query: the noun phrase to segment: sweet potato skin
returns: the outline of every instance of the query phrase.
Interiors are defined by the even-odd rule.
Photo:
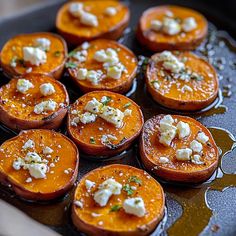
[[[96,3],[96,9],[93,10],[95,14],[98,13],[102,13],[103,8],[111,6],[118,6],[124,11],[123,16],[119,21],[112,25],[113,26],[109,28],[102,29],[96,33],[93,33],[92,30],[88,31],[89,28],[86,30],[90,33],[82,34],[78,29],[78,33],[76,30],[68,30],[69,26],[63,25],[63,21],[71,22],[75,22],[79,24],[77,20],[67,12],[70,3],[67,3],[60,8],[57,14],[56,23],[56,27],[58,31],[65,39],[69,44],[74,45],[78,45],[86,41],[89,41],[101,38],[113,40],[116,40],[121,37],[123,32],[129,24],[130,17],[130,13],[128,7],[117,1],[110,0],[102,2],[90,1],[84,1],[85,6],[92,6]],[[100,23],[105,21],[109,21],[110,19],[103,16]],[[87,28],[84,25],[83,28]],[[117,16],[113,16],[113,18],[115,17]]]
[[[69,145],[71,149],[74,153],[73,160],[70,162],[73,163],[73,173],[68,181],[64,185],[59,188],[53,187],[55,189],[52,191],[45,191],[45,189],[41,191],[40,190],[32,191],[33,186],[28,187],[26,183],[22,183],[20,179],[23,177],[11,176],[12,170],[7,170],[9,171],[4,170],[4,164],[1,163],[0,168],[0,182],[11,187],[14,192],[21,198],[28,200],[37,201],[46,201],[54,199],[59,197],[63,195],[71,189],[77,178],[78,173],[79,157],[79,153],[77,148],[75,144],[68,138],[62,134],[58,133],[54,131],[36,129],[38,130],[33,130],[21,131],[18,136],[12,138],[4,142],[1,146],[1,148],[5,148],[8,143],[10,144],[20,139],[27,141],[28,137],[30,137],[33,139],[33,137],[42,136],[43,138],[48,137],[53,137],[58,140],[61,139],[62,143],[66,143],[67,147],[66,148],[67,150]],[[32,185],[33,183],[36,187],[39,181],[49,181],[49,187],[50,185],[50,181],[54,181],[48,176],[46,180],[41,180],[33,179]],[[0,157],[2,160],[2,153],[0,153]],[[25,176],[28,176],[24,173],[21,173]],[[50,139],[48,146],[51,142]],[[21,151],[19,151],[19,155]]]
[[[190,127],[191,129],[198,128],[206,134],[209,138],[211,146],[203,148],[209,153],[213,153],[214,155],[213,159],[207,162],[207,166],[200,167],[197,165],[190,163],[184,163],[184,161],[171,161],[175,165],[175,169],[168,166],[163,165],[154,160],[154,158],[147,152],[150,152],[150,148],[147,144],[150,141],[150,145],[156,145],[156,148],[158,156],[163,156],[163,145],[156,141],[151,141],[152,138],[148,135],[148,131],[150,127],[157,126],[164,115],[157,115],[146,121],[143,128],[140,138],[140,143],[139,148],[140,152],[141,160],[146,169],[150,171],[159,177],[165,180],[173,182],[190,183],[199,183],[204,181],[208,179],[213,173],[218,166],[219,156],[218,148],[210,132],[207,128],[197,121],[191,118],[177,115],[172,115],[173,119],[178,119],[178,121],[189,122]],[[174,153],[170,155],[175,155]],[[183,166],[181,169],[181,164]],[[193,131],[196,133],[196,130]],[[158,155],[158,151],[160,152]],[[190,139],[189,144],[191,140]]]
[[[144,219],[133,216],[127,214],[122,210],[118,212],[110,213],[108,209],[112,203],[108,204],[109,206],[104,207],[101,211],[105,215],[99,217],[99,221],[103,221],[105,226],[108,223],[109,227],[103,226],[99,226],[94,222],[96,219],[91,219],[91,221],[86,220],[86,216],[79,212],[78,208],[73,204],[72,209],[72,220],[77,229],[84,232],[88,235],[92,235],[127,236],[142,236],[149,235],[155,228],[162,218],[164,214],[165,196],[162,188],[157,181],[152,178],[147,178],[147,173],[144,171],[130,166],[118,164],[114,164],[103,167],[101,167],[85,175],[78,185],[74,196],[74,200],[78,199],[81,191],[86,191],[83,186],[86,179],[93,181],[99,184],[103,177],[108,177],[113,176],[116,180],[121,183],[121,179],[125,179],[126,177],[137,176],[141,180],[143,184],[139,188],[139,194],[144,200],[146,207],[147,211],[149,211],[151,215],[155,214],[155,216],[148,216],[153,219]],[[99,207],[89,201],[87,205],[89,209],[86,211],[100,212]],[[159,205],[150,207],[150,198],[157,198],[155,203]],[[126,197],[122,193],[116,197],[122,199]],[[115,217],[112,220],[112,227],[110,227],[109,223],[109,218]],[[114,200],[115,196],[108,201],[113,202],[117,202]],[[142,225],[145,230],[141,230],[138,226]],[[119,173],[123,173],[123,177],[118,177]],[[116,218],[113,214],[119,214]],[[127,228],[123,227],[127,224]],[[117,219],[120,222],[116,222]],[[143,219],[146,222],[142,222]],[[118,228],[122,225],[122,228]]]
[[[202,58],[190,52],[182,52],[175,54],[179,59],[185,58],[189,58],[185,65],[194,71],[194,72],[199,73],[204,75],[204,79],[201,81],[192,81],[188,83],[179,80],[178,82],[183,86],[186,84],[194,87],[195,91],[188,96],[173,88],[169,89],[169,93],[164,93],[159,90],[155,89],[152,83],[153,80],[159,80],[163,85],[161,89],[165,92],[164,86],[167,86],[171,83],[167,82],[164,82],[162,77],[156,71],[160,68],[155,66],[154,59],[159,55],[158,53],[153,55],[147,67],[146,76],[146,83],[148,92],[149,92],[154,100],[160,104],[171,109],[186,111],[195,111],[203,109],[209,105],[215,100],[218,95],[219,87],[218,77],[216,72],[212,65],[211,65],[206,61]]]
[[[46,116],[40,115],[40,119],[36,118],[37,117],[30,119],[26,119],[26,117],[21,117],[21,113],[23,114],[24,108],[18,107],[17,111],[13,115],[13,113],[9,111],[7,107],[5,107],[5,101],[4,97],[8,92],[7,85],[3,86],[0,90],[0,121],[8,127],[14,130],[21,130],[38,128],[49,129],[58,129],[61,125],[67,113],[67,108],[69,104],[69,98],[68,94],[64,85],[57,81],[53,78],[46,75],[40,74],[27,74],[19,77],[14,77],[12,81],[10,81],[8,85],[15,87],[18,79],[23,78],[30,80],[35,85],[39,83],[39,82],[44,83],[50,82],[59,89],[61,93],[64,97],[64,100],[60,101],[65,105],[63,107],[59,107],[55,112],[52,112]],[[9,95],[13,93],[18,96],[16,92],[11,89]],[[36,96],[39,97],[37,92],[35,92]],[[12,97],[10,100],[14,98]],[[45,97],[48,99],[50,98]],[[21,96],[23,95],[18,95]],[[20,102],[18,105],[19,106]]]
[[[30,44],[32,44],[34,39],[39,38],[46,38],[50,39],[51,43],[51,48],[52,46],[54,50],[52,39],[56,41],[55,50],[61,51],[61,55],[56,57],[52,54],[56,52],[56,51],[49,55],[50,49],[47,54],[48,58],[46,63],[38,67],[29,64],[29,67],[31,67],[33,73],[40,73],[45,74],[51,76],[55,79],[59,80],[64,72],[64,66],[67,59],[67,45],[64,39],[59,35],[51,33],[45,32],[39,32],[37,33],[25,34],[21,34],[16,36],[12,38],[3,46],[0,58],[0,63],[4,73],[8,78],[12,78],[12,77],[21,75],[26,73],[26,69],[21,66],[12,67],[9,62],[11,57],[15,56],[16,51],[22,57],[21,53],[18,50],[24,45],[25,41]],[[18,49],[12,50],[15,44],[19,44]],[[49,59],[52,65],[47,67]],[[51,60],[56,61],[56,62],[52,64]]]
[[[105,91],[95,91],[86,94],[79,98],[75,103],[71,105],[70,111],[72,111],[74,109],[82,110],[86,103],[92,99],[93,97],[99,100],[104,96],[109,96],[114,102],[107,105],[124,110],[123,105],[129,103],[132,105],[128,108],[132,110],[132,115],[124,117],[124,126],[117,130],[115,126],[104,121],[103,119],[99,118],[93,123],[87,124],[86,125],[80,124],[76,127],[71,126],[71,122],[74,117],[71,113],[69,113],[67,123],[67,129],[69,134],[72,139],[78,146],[81,151],[87,154],[97,156],[112,156],[122,152],[130,147],[131,145],[139,135],[144,121],[142,113],[138,105],[131,100],[127,98],[122,95],[111,92]],[[94,144],[90,144],[90,137],[94,137],[96,141],[100,139],[103,134],[108,134],[111,133],[116,136],[118,140],[114,142],[114,146],[106,146],[98,143]],[[99,131],[99,127],[103,127],[103,131]],[[122,134],[118,132],[121,130]]]
[[[118,53],[119,58],[122,64],[127,68],[128,74],[123,72],[121,78],[117,80],[110,78],[106,78],[99,83],[98,85],[94,85],[90,82],[86,80],[78,80],[76,74],[76,69],[68,68],[69,74],[74,83],[79,86],[80,90],[85,93],[97,90],[105,90],[123,94],[127,92],[130,88],[136,75],[137,71],[137,59],[133,52],[123,45],[120,44],[115,41],[104,39],[98,39],[90,42],[90,46],[88,50],[88,54],[87,58],[93,58],[94,53],[98,50],[104,49],[111,48],[115,50],[120,49]],[[87,61],[79,64],[79,68],[93,68],[100,69],[105,72],[102,65],[104,63],[97,62],[92,59],[87,59]],[[74,61],[70,57],[70,61]],[[78,46],[78,51],[80,48]]]
[[[140,18],[137,30],[137,38],[141,44],[150,50],[155,52],[159,52],[165,50],[194,50],[205,38],[207,34],[208,30],[208,26],[207,21],[204,16],[194,10],[178,6],[168,5],[161,6],[150,8],[145,11]],[[193,16],[198,18],[200,25],[199,30],[193,36],[191,33],[186,33],[192,35],[192,36],[185,40],[180,39],[182,38],[177,38],[177,36],[168,36],[164,35],[164,36],[160,33],[158,33],[158,36],[154,36],[157,34],[152,32],[145,27],[147,18],[151,17],[154,13],[162,15],[164,11],[168,10],[173,11],[176,16],[181,18],[182,13],[188,17]],[[166,37],[166,40],[163,38]]]

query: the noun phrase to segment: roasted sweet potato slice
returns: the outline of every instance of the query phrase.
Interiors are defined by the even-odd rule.
[[[56,198],[66,193],[73,185],[77,177],[79,160],[79,154],[76,146],[72,141],[62,134],[53,131],[36,129],[38,130],[33,130],[23,131],[17,136],[4,142],[0,147],[0,180],[2,183],[10,185],[17,195],[28,200],[48,200]]]
[[[191,9],[183,7],[169,5],[171,6],[159,6],[148,9],[143,13],[139,21],[137,33],[137,37],[141,44],[145,45],[148,49],[152,51],[173,50],[192,50],[196,48],[204,39],[207,35],[208,29],[207,21],[204,16],[197,12]]]
[[[68,55],[70,55],[69,60],[67,64],[70,76],[84,93],[89,92],[95,90],[106,90],[114,92],[123,93],[127,92],[131,86],[137,70],[137,60],[134,54],[129,49],[122,45],[116,42],[111,40],[102,39],[99,39],[83,44]],[[84,45],[88,45],[85,47],[88,49],[84,49]],[[97,73],[93,76],[92,78],[92,73]]]
[[[209,105],[214,101],[218,94],[219,86],[216,70],[206,61],[191,52],[174,52],[164,51],[164,52],[155,54],[151,57],[146,73],[146,80],[147,88],[154,100],[162,105],[172,109],[181,110],[186,110],[190,111],[199,110]]]
[[[96,156],[109,156],[117,154],[128,148],[138,136],[141,131],[143,123],[143,115],[138,105],[127,97],[116,93],[105,91],[95,91],[86,94],[79,98],[75,103],[71,105],[67,125],[69,134],[78,146],[81,151],[88,154]]]
[[[15,130],[38,128],[57,129],[61,124],[67,112],[67,108],[69,104],[69,97],[64,85],[50,76],[41,74],[25,74],[25,75],[13,78],[9,83],[0,88],[0,121],[9,127]]]
[[[146,122],[142,131],[140,141],[140,153],[142,162],[147,169],[163,179],[170,181],[197,183],[207,180],[213,173],[217,167],[219,156],[218,149],[210,132],[207,128],[197,121],[189,117],[175,115],[171,116],[159,115],[153,117]]]
[[[116,164],[114,165],[110,165],[93,170],[84,176],[79,183],[76,189],[74,197],[74,203],[72,207],[72,219],[75,226],[81,231],[89,235],[109,235],[124,236],[122,235],[133,236],[150,235],[162,218],[164,214],[165,199],[163,189],[159,183],[144,171],[127,165]],[[98,198],[99,192],[102,193],[110,193],[109,197],[106,200]],[[136,208],[135,210],[131,208]]]
[[[5,43],[2,49],[0,58],[1,66],[4,72],[7,76],[11,78],[12,76],[19,75],[32,72],[37,73],[41,73],[53,76],[56,79],[60,79],[61,76],[64,69],[64,65],[67,57],[67,46],[64,40],[61,36],[52,33],[44,32],[39,33],[23,34],[15,36]]]
[[[111,0],[101,1],[91,0],[81,2],[79,1],[74,1],[66,4],[62,6],[58,12],[56,21],[56,25],[57,29],[61,35],[65,38],[68,43],[72,44],[77,45],[85,41],[89,41],[98,38],[104,38],[116,40],[121,36],[124,30],[127,26],[129,22],[130,17],[130,13],[128,7],[118,1]]]

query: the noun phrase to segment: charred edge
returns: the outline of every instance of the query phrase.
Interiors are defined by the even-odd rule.
[[[105,145],[105,146],[112,150],[113,150],[117,149],[125,143],[127,139],[125,136],[119,143],[115,145],[116,144],[112,144],[109,140]]]

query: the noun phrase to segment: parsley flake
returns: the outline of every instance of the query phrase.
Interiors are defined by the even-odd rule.
[[[119,205],[113,205],[110,210],[110,212],[116,212],[120,210],[121,208],[121,206]]]
[[[142,181],[136,176],[132,176],[129,178],[129,182],[134,182],[140,185],[142,185]]]
[[[127,195],[132,195],[133,194],[133,190],[129,184],[125,184],[122,189],[127,192]]]

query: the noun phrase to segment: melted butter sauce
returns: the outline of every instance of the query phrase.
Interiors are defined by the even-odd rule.
[[[211,190],[222,191],[228,188],[236,186],[235,171],[231,173],[224,170],[224,166],[235,147],[236,143],[234,136],[227,130],[216,127],[212,127],[210,130],[221,152],[219,165],[218,168],[209,180],[199,185],[180,185],[162,182],[163,187],[168,199],[178,202],[182,208],[182,214],[167,230],[168,235],[182,235],[180,236],[198,235],[207,227],[212,216],[213,212],[210,206],[207,195]],[[17,207],[36,220],[51,227],[58,232],[64,235],[78,235],[72,224],[70,218],[70,207],[73,197],[74,188],[65,197],[45,203],[34,202],[34,203],[20,199],[7,187],[0,185],[0,198],[8,202]],[[197,119],[208,117],[208,118],[226,113],[229,109],[224,104],[224,97],[230,97],[231,85],[231,81],[227,79],[227,84],[223,86],[216,101],[208,107],[200,111],[193,113],[183,113],[162,107],[153,101],[151,97],[147,92],[145,86],[143,73],[140,70],[140,74],[136,79],[131,89],[126,95],[135,101],[140,105],[146,120],[155,115],[163,113],[178,114],[188,115]],[[213,30],[204,44],[199,49],[197,53],[204,56],[216,66],[219,72],[225,68],[225,61],[213,57],[214,44],[218,47],[226,47],[224,40],[227,41],[227,36],[222,41],[216,43],[217,32]],[[127,164],[140,167],[137,161],[137,144],[135,146],[116,157],[106,162],[106,164],[119,163]],[[80,178],[87,172],[104,164],[103,163],[81,159],[80,166]],[[1,124],[0,129],[1,134],[0,139],[0,143],[17,134]],[[73,89],[73,85],[65,78],[63,81],[67,86],[72,102],[81,95]],[[169,209],[167,209],[164,218],[157,228],[153,235],[157,235],[163,232],[166,228],[167,219]],[[120,42],[124,42],[131,33],[129,28]],[[145,57],[141,56],[140,65],[144,65]],[[223,83],[226,79],[220,73],[219,78]],[[62,128],[61,132],[66,133],[65,128]],[[6,84],[7,80],[2,82]]]

